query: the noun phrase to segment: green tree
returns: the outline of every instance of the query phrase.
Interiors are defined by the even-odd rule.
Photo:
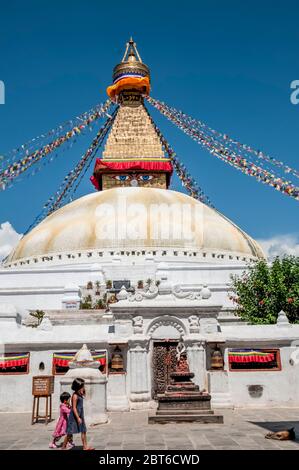
[[[272,324],[276,322],[278,313],[283,309],[291,323],[299,323],[299,257],[291,256],[285,256],[281,258],[276,257],[272,264],[268,264],[265,260],[260,260],[249,266],[248,271],[244,272],[242,276],[232,276],[232,294],[230,297],[236,305],[238,315],[243,319],[253,324]]]

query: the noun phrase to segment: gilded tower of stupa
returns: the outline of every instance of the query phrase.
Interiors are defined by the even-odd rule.
[[[150,93],[150,70],[142,61],[137,49],[135,42],[131,39],[127,44],[125,53],[121,63],[115,66],[113,73],[113,84],[106,89],[111,100],[119,104],[119,108],[109,135],[101,158],[97,158],[93,175],[91,179],[97,190],[103,190],[121,186],[129,186],[154,187],[164,189],[168,188],[172,171],[172,165],[169,158],[166,158],[159,138],[152,124],[144,104],[144,96]]]

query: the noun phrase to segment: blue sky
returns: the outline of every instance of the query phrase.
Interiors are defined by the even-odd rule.
[[[105,90],[110,83],[112,68],[122,57],[126,41],[133,34],[143,61],[151,67],[153,96],[198,118],[216,129],[264,151],[296,168],[299,160],[299,107],[290,103],[290,82],[299,78],[299,34],[298,23],[299,5],[297,1],[190,1],[180,2],[166,1],[136,2],[83,0],[20,1],[12,0],[1,4],[0,41],[0,78],[6,85],[6,104],[0,106],[0,155],[75,116],[106,99]],[[255,238],[264,239],[286,234],[297,237],[299,232],[298,202],[264,185],[217,160],[152,110],[153,116],[168,140],[217,208]],[[18,183],[11,189],[0,193],[0,224],[8,220],[18,232],[23,232],[29,225],[89,144],[91,135],[79,140],[72,148],[36,176]],[[77,197],[93,191],[88,173],[77,193]],[[180,189],[179,182],[174,182],[174,189]]]

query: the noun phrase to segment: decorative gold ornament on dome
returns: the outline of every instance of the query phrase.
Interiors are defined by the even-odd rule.
[[[126,45],[126,49],[125,53],[121,62],[114,67],[113,74],[113,81],[118,78],[120,74],[125,73],[130,73],[135,72],[145,77],[150,77],[150,71],[147,65],[143,63],[141,58],[138,52],[136,44],[131,37],[131,39]]]

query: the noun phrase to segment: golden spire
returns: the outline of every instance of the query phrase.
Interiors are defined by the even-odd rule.
[[[122,90],[129,89],[136,89],[145,94],[149,94],[150,88],[150,71],[147,65],[142,62],[142,61],[135,42],[131,37],[129,41],[126,44],[125,52],[121,62],[114,67],[113,72],[113,83],[107,90],[109,97],[114,100],[117,100],[117,97]]]
[[[138,61],[142,64],[142,60],[138,51],[137,46],[131,36],[130,41],[126,43],[126,48],[125,53],[122,60],[122,64],[124,62],[134,62]]]
[[[161,141],[143,104],[144,96],[148,95],[150,90],[150,70],[143,62],[138,52],[136,44],[132,38],[127,42],[124,55],[121,62],[114,67],[113,74],[113,84],[107,88],[108,96],[120,105],[112,127],[109,133],[102,156],[96,160],[92,182],[98,190],[127,186],[142,186],[166,189],[169,185],[171,174],[173,170],[170,159],[165,156]]]

